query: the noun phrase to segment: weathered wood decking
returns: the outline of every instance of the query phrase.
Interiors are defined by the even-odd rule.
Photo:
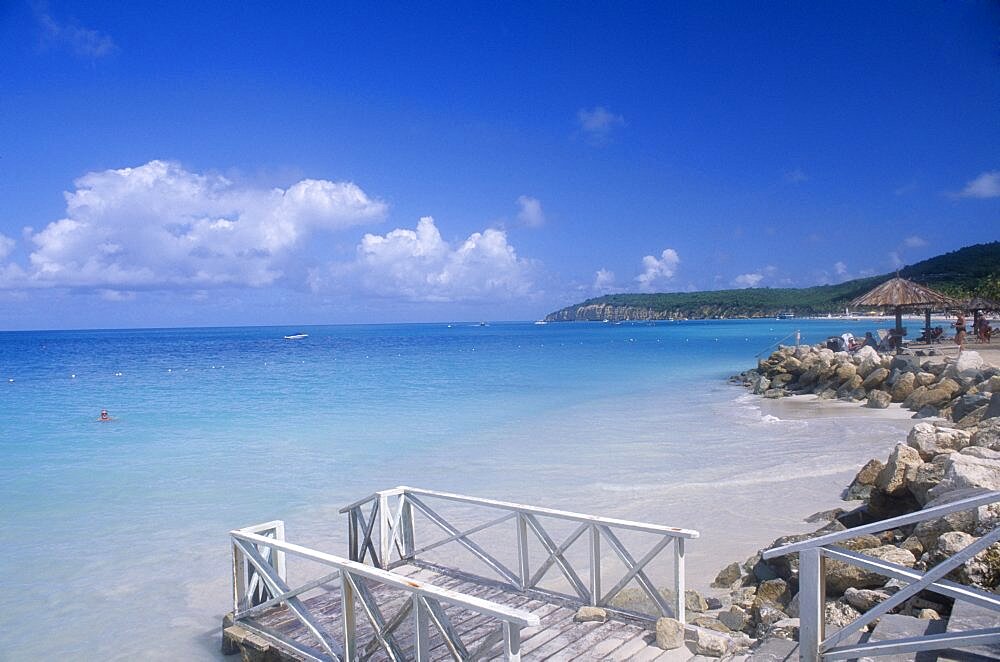
[[[699,537],[696,531],[408,487],[381,491],[341,509],[348,516],[349,541],[347,558],[288,542],[281,520],[232,531],[234,608],[225,638],[245,651],[255,646],[272,657],[329,661],[381,659],[401,660],[560,659],[656,659],[669,657],[653,644],[652,627],[658,617],[669,615],[684,623],[684,541]],[[666,557],[672,562],[672,591],[665,598],[648,573],[654,561]],[[613,601],[631,584],[649,601],[642,613],[620,610]],[[581,605],[604,609],[613,617],[605,622],[574,622],[574,616]],[[297,563],[297,583],[289,584],[288,560]],[[467,562],[490,577],[467,572]],[[487,529],[493,534],[488,542],[480,536]],[[224,644],[224,649],[234,653],[237,646]]]
[[[529,612],[539,617],[540,625],[521,629],[521,655],[523,660],[658,660],[677,659],[676,654],[656,647],[654,634],[647,626],[633,620],[613,619],[603,622],[577,623],[573,619],[579,605],[549,594],[519,591],[510,586],[429,563],[417,561],[410,564],[394,567],[393,572],[411,579]],[[305,627],[286,606],[272,608],[263,614],[242,624],[251,627],[259,625],[305,647],[315,648],[318,644]],[[443,605],[451,623],[468,649],[473,649],[496,631],[496,621],[458,606]],[[337,588],[303,601],[319,624],[329,630],[335,630],[343,618],[341,594]],[[389,655],[374,637],[374,631],[358,604],[355,609],[361,651],[371,651],[371,660],[390,660]],[[409,596],[382,585],[371,589],[387,621],[402,610],[408,611]],[[393,634],[405,659],[415,659],[413,618],[407,614]],[[453,656],[440,633],[433,632],[428,646],[431,660],[451,660]],[[280,653],[285,660],[307,659],[286,648]],[[501,660],[498,644],[495,653],[483,659]]]

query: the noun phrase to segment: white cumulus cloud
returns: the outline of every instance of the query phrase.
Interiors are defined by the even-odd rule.
[[[520,195],[517,200],[520,209],[517,217],[520,222],[529,227],[536,228],[545,224],[545,216],[540,201],[536,198],[525,195]]]
[[[983,198],[989,198],[1000,197],[1000,170],[986,171],[966,184],[963,190],[958,194],[960,197]]]
[[[663,282],[672,278],[680,261],[678,253],[674,249],[668,248],[661,252],[659,258],[652,255],[644,256],[642,260],[643,271],[635,279],[639,284],[640,289],[644,291],[650,291]]]
[[[925,246],[929,243],[926,240],[919,236],[914,235],[904,239],[903,246],[907,248],[917,248]]]
[[[608,141],[614,129],[625,125],[624,116],[612,113],[601,105],[590,109],[583,108],[577,111],[577,121],[580,128],[593,144],[603,144]]]
[[[617,289],[615,286],[615,274],[611,271],[601,267],[595,274],[594,280],[592,288],[595,292],[604,293],[612,292]]]
[[[200,289],[227,285],[268,286],[283,276],[282,265],[316,232],[337,230],[383,218],[387,205],[371,198],[355,184],[305,178],[286,189],[244,186],[219,175],[192,173],[176,163],[155,160],[140,166],[89,173],[75,181],[76,190],[66,193],[66,216],[27,236],[34,247],[25,270],[25,283],[6,284],[126,290],[139,289]]]
[[[837,276],[845,276],[848,272],[846,264],[842,261],[837,261],[833,266],[834,271]]]
[[[741,288],[752,288],[757,286],[763,279],[765,275],[755,272],[753,273],[747,273],[739,275],[734,279],[733,284]]]
[[[365,290],[377,295],[414,301],[476,301],[512,298],[529,295],[532,290],[532,264],[527,260],[519,258],[503,230],[491,229],[473,233],[466,239],[453,245],[443,239],[432,217],[422,217],[415,230],[395,229],[384,235],[366,234],[357,248],[356,262],[339,273],[354,272]]]
[[[7,256],[11,254],[16,243],[15,240],[0,233],[0,261],[4,260]]]

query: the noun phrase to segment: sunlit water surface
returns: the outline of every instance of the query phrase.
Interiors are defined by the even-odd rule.
[[[756,354],[799,328],[808,343],[847,330],[863,335],[865,323],[834,320],[742,321],[639,324],[458,324],[0,333],[0,528],[4,533],[0,585],[16,601],[0,612],[0,656],[6,659],[211,659],[218,656],[220,619],[232,607],[228,530],[273,519],[286,520],[289,538],[346,555],[346,521],[336,508],[378,489],[405,484],[697,529],[702,537],[688,545],[688,585],[704,588],[722,565],[749,555],[779,535],[809,530],[802,517],[837,504],[837,495],[864,460],[886,454],[910,423],[852,407],[848,417],[817,408],[772,405],[726,383],[726,377],[756,364]],[[295,342],[282,337],[302,329],[310,336]],[[102,407],[116,420],[96,422]]]

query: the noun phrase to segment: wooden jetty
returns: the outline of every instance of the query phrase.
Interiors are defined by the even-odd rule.
[[[283,522],[275,521],[232,531],[234,610],[223,623],[223,652],[240,653],[248,660],[496,660],[593,659],[626,660],[677,659],[654,645],[653,622],[663,615],[684,621],[684,542],[699,536],[696,531],[407,487],[377,492],[340,510],[349,520],[348,559],[287,541]],[[672,590],[665,596],[650,576],[652,565],[669,561]],[[586,605],[605,609],[607,621],[576,622],[577,608]],[[615,600],[627,589],[641,597],[647,611],[628,610]],[[305,566],[292,583],[287,565],[291,558]],[[631,550],[646,549],[638,559]]]

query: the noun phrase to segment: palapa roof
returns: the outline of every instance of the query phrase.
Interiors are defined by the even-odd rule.
[[[897,276],[852,301],[851,306],[896,307],[941,306],[952,307],[961,307],[961,302],[936,291],[913,282]]]
[[[1000,301],[979,297],[974,297],[965,302],[965,307],[969,310],[1000,311]]]

